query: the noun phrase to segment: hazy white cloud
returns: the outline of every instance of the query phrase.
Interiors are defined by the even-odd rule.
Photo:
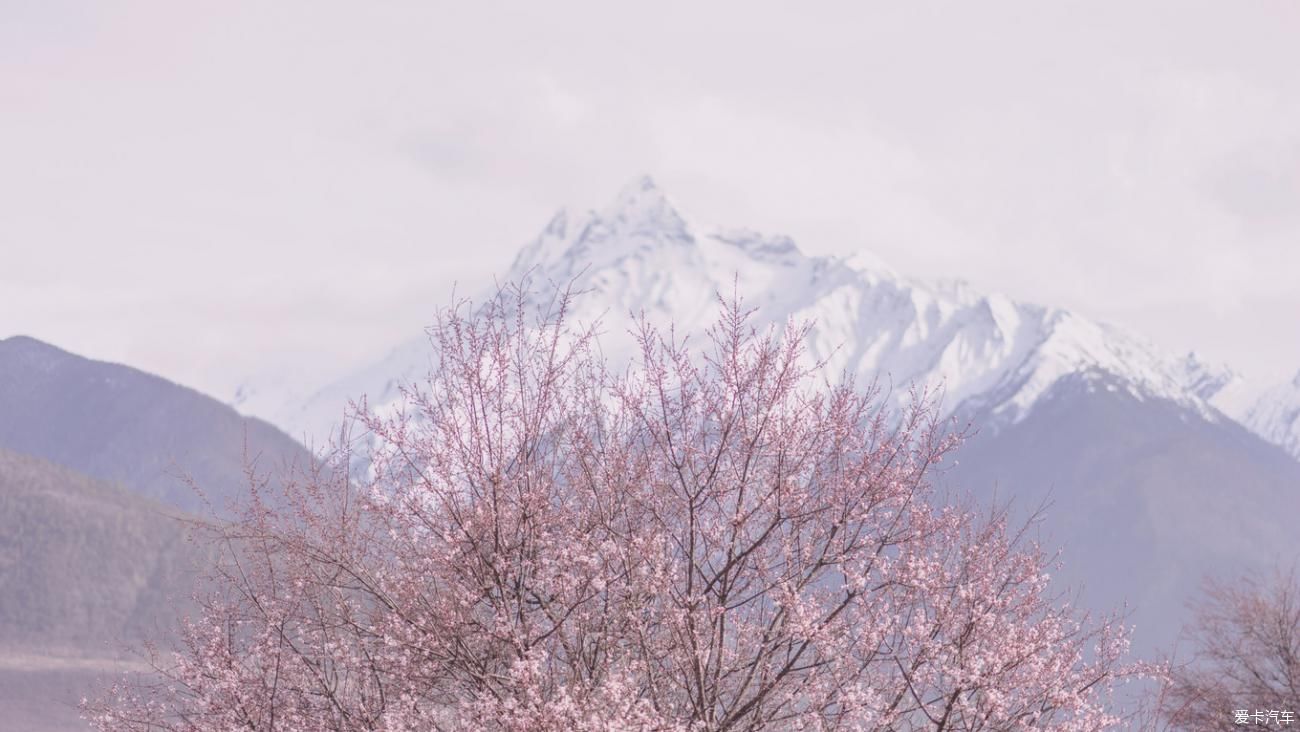
[[[842,3],[798,9],[784,3],[658,3],[634,7],[602,3],[173,3],[145,0],[100,6],[50,0],[0,5],[0,336],[26,332],[95,356],[121,359],[225,396],[250,369],[279,368],[311,380],[356,363],[419,328],[456,279],[472,285],[501,270],[560,204],[600,207],[632,175],[649,171],[698,219],[792,234],[807,252],[839,254],[868,247],[906,273],[959,277],[1027,299],[1059,303],[1147,332],[1172,349],[1194,347],[1253,372],[1280,377],[1300,363],[1300,49],[1300,6],[1290,2],[992,3]]]

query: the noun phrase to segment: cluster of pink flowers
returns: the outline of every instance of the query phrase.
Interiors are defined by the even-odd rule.
[[[879,409],[876,391],[820,381],[801,353],[804,328],[754,333],[738,303],[727,305],[701,353],[644,324],[638,366],[612,375],[598,357],[591,332],[568,329],[565,293],[535,321],[518,287],[477,310],[449,309],[432,331],[436,364],[428,382],[409,391],[404,409],[381,416],[361,410],[358,424],[371,437],[365,481],[350,475],[347,450],[326,466],[298,474],[273,496],[255,490],[241,521],[209,529],[223,549],[198,617],[184,625],[179,652],[153,654],[158,674],[117,688],[86,711],[100,730],[540,730],[645,730],[1104,729],[1119,722],[1107,706],[1112,687],[1140,672],[1123,661],[1127,643],[1115,622],[1089,625],[1048,594],[1047,556],[1007,525],[1005,514],[939,504],[926,476],[959,441],[937,421],[922,394],[903,415]]]

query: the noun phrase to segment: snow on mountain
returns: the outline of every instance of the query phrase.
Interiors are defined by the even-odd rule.
[[[1179,379],[1193,395],[1220,408],[1220,411],[1228,412],[1221,405],[1227,403],[1231,390],[1238,385],[1245,385],[1245,381],[1241,376],[1225,365],[1208,365],[1193,352],[1180,359],[1177,365]]]
[[[1291,381],[1277,385],[1265,391],[1241,413],[1240,421],[1251,430],[1265,439],[1282,447],[1293,456],[1300,460],[1300,372]]]
[[[943,389],[943,404],[948,413],[983,414],[986,425],[1011,424],[1023,419],[1047,390],[1065,375],[1084,373],[1112,374],[1105,388],[1119,384],[1137,398],[1166,398],[1215,421],[1221,414],[1207,402],[1232,378],[1227,370],[1208,366],[1193,355],[1178,357],[1164,353],[1143,338],[1058,308],[1022,303],[1001,295],[983,295],[961,281],[929,281],[903,276],[867,253],[838,257],[807,256],[787,237],[702,226],[683,214],[648,176],[629,184],[609,206],[599,211],[560,210],[533,242],[520,251],[503,282],[530,276],[535,283],[569,284],[584,292],[572,311],[577,322],[600,322],[602,350],[615,362],[631,354],[631,314],[644,312],[652,322],[675,321],[680,332],[698,333],[718,315],[717,293],[738,292],[748,306],[758,307],[758,325],[809,320],[816,322],[808,343],[810,356],[826,360],[832,374],[849,373],[865,384],[876,378],[902,396],[913,383]],[[338,422],[347,400],[366,394],[373,406],[393,402],[399,383],[424,376],[430,367],[430,347],[423,335],[403,345],[372,367],[327,387],[306,401],[268,415],[296,436],[322,437],[325,428]]]

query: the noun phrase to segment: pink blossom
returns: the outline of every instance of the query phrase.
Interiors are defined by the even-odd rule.
[[[1141,670],[1123,663],[1123,630],[1112,621],[1091,625],[1047,594],[1047,557],[1007,526],[1006,517],[938,503],[926,473],[959,442],[921,393],[902,415],[881,410],[877,390],[825,384],[801,361],[804,327],[755,334],[738,302],[726,303],[702,351],[641,323],[639,365],[626,374],[609,374],[598,357],[591,331],[569,329],[566,292],[534,321],[525,289],[516,286],[474,312],[465,305],[443,312],[432,332],[436,368],[395,414],[359,413],[355,427],[373,437],[367,481],[347,477],[354,456],[342,448],[326,466],[294,475],[274,501],[253,491],[242,521],[206,529],[221,551],[200,615],[183,623],[179,651],[151,655],[159,676],[119,686],[85,709],[98,730],[627,730],[1106,729],[1120,721],[1108,708],[1112,686]]]

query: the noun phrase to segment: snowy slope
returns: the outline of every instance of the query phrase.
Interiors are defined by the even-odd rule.
[[[1300,373],[1296,374],[1292,381],[1272,387],[1259,396],[1240,416],[1240,422],[1265,439],[1282,447],[1300,460]]]
[[[865,253],[843,258],[807,256],[788,238],[700,225],[684,215],[648,177],[628,185],[610,205],[599,211],[560,210],[533,243],[521,250],[502,282],[529,275],[537,282],[574,283],[576,289],[590,291],[578,300],[574,313],[579,322],[601,321],[602,349],[615,362],[631,353],[630,313],[644,312],[655,323],[675,319],[680,331],[699,332],[718,315],[716,293],[731,294],[734,285],[748,305],[759,307],[760,324],[791,318],[816,322],[809,343],[810,356],[827,359],[833,373],[850,372],[863,384],[878,377],[901,396],[912,383],[944,389],[944,408],[951,413],[980,413],[994,425],[1018,423],[1056,382],[1070,373],[1105,373],[1137,399],[1160,398],[1182,405],[1213,421],[1222,415],[1207,402],[1233,378],[1225,369],[1209,367],[1194,356],[1167,355],[1142,338],[1061,309],[1021,303],[1001,295],[982,295],[961,282],[934,282],[905,277]],[[334,383],[307,400],[266,415],[296,435],[320,436],[337,421],[348,399],[366,394],[374,406],[394,401],[399,383],[423,376],[429,369],[430,348],[423,335],[403,345],[370,368]]]

